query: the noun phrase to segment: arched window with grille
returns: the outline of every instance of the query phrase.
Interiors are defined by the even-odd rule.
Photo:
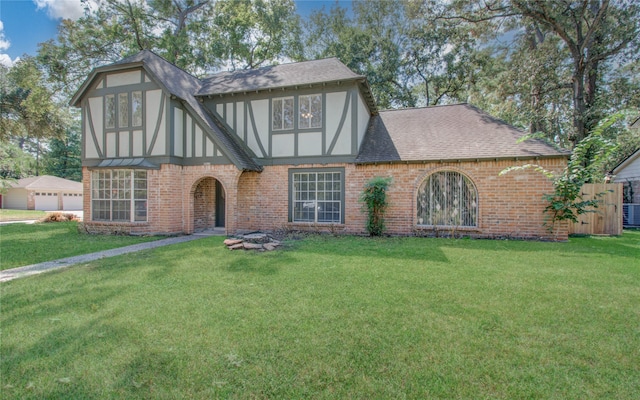
[[[473,227],[477,227],[478,203],[478,197],[476,187],[470,179],[461,173],[455,171],[443,170],[429,175],[421,184],[417,193],[417,222],[419,226]]]

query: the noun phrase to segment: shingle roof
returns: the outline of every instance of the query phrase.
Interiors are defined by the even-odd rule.
[[[83,184],[80,182],[73,181],[58,177],[46,175],[42,176],[38,176],[20,179],[15,183],[10,186],[13,188],[22,188],[32,190],[62,190],[78,192],[82,192],[83,188]]]
[[[468,104],[385,111],[380,112],[377,116],[372,117],[359,154],[356,163],[415,161],[465,160],[507,158],[559,157],[568,155],[541,140],[533,139],[518,143],[524,132],[495,118]]]
[[[247,92],[259,90],[280,88],[342,81],[363,80],[366,78],[353,72],[336,58],[325,59],[269,66],[256,69],[217,73],[203,80],[202,86],[197,94],[198,96]]]

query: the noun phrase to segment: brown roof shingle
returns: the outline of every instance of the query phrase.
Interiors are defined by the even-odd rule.
[[[356,162],[361,163],[413,161],[428,161],[551,157],[563,157],[568,154],[558,150],[541,140],[534,139],[517,142],[526,133],[500,120],[495,118],[468,104],[454,105],[382,111],[371,119]]]

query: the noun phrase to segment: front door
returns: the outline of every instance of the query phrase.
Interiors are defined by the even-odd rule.
[[[220,182],[216,180],[215,185],[215,193],[216,191],[215,200],[215,206],[216,208],[215,213],[216,217],[215,226],[218,227],[225,227],[225,196],[224,189]]]

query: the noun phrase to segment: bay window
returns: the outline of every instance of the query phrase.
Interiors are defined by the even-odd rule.
[[[92,171],[91,180],[91,215],[93,221],[141,222],[147,220],[147,171],[141,170],[98,170]]]

